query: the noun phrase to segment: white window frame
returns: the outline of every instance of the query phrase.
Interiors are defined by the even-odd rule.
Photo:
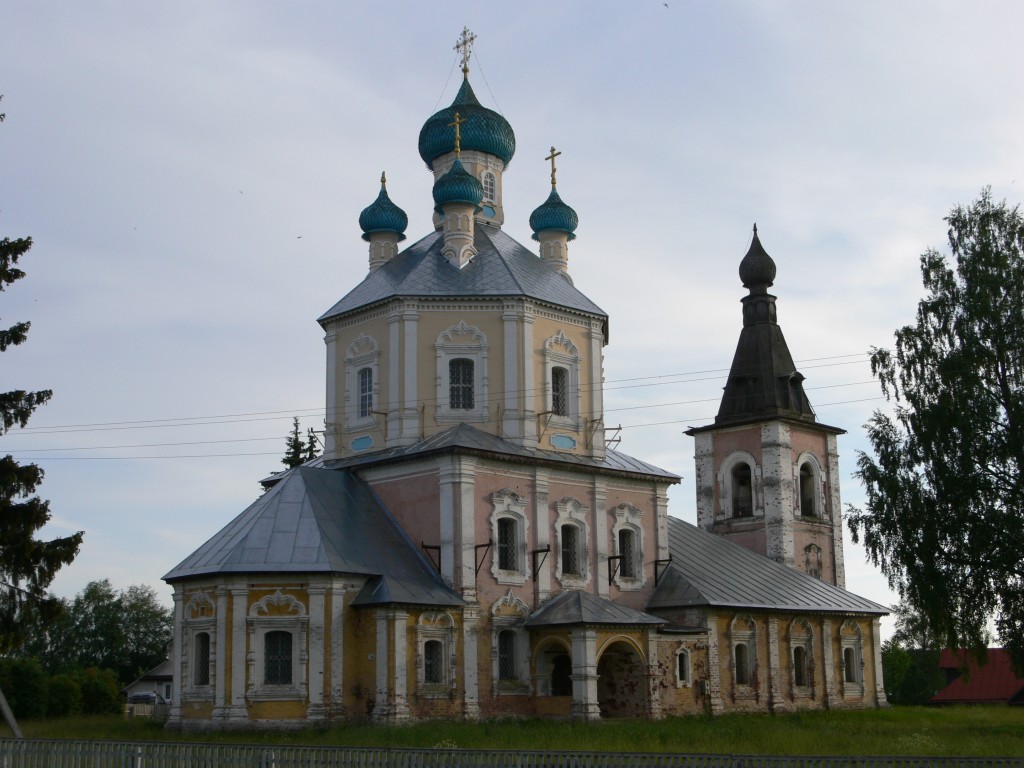
[[[529,635],[523,626],[529,614],[529,608],[524,602],[514,595],[510,588],[508,593],[493,604],[491,610],[491,624],[492,690],[494,695],[526,695],[530,694]],[[503,631],[512,632],[515,638],[515,651],[516,675],[515,679],[500,679],[499,637]]]
[[[443,612],[428,612],[421,615],[416,626],[417,658],[416,656],[417,695],[426,698],[448,698],[456,685],[456,661],[454,637],[454,621],[450,614]],[[440,642],[442,655],[441,666],[442,680],[438,682],[426,682],[426,644],[432,641]]]
[[[633,564],[635,576],[631,577],[624,577],[622,571],[622,561],[619,561],[619,568],[615,569],[615,575],[613,581],[621,591],[635,591],[642,590],[647,580],[645,568],[645,543],[642,519],[646,513],[630,504],[621,504],[610,511],[615,521],[612,530],[612,545],[611,550],[616,556],[621,555],[620,548],[620,531],[627,530],[633,534],[635,551]]]
[[[249,640],[247,699],[251,701],[262,700],[305,700],[308,688],[307,681],[308,655],[307,643],[308,631],[308,615],[305,605],[295,597],[277,590],[254,603],[250,608],[247,620]],[[267,634],[274,631],[284,631],[292,634],[292,667],[291,684],[272,684],[264,682],[265,664],[265,639]]]
[[[461,321],[438,334],[435,344],[436,368],[436,419],[439,423],[488,422],[488,344],[486,336],[478,328]],[[452,409],[449,404],[450,394],[450,360],[464,357],[474,363],[474,407],[470,409]]]
[[[790,666],[790,680],[794,698],[813,698],[815,686],[815,677],[814,673],[815,663],[813,651],[814,639],[813,628],[807,619],[799,617],[791,620],[788,631]],[[805,657],[805,681],[803,685],[797,684],[796,653],[798,648],[804,649]]]
[[[214,600],[204,590],[192,593],[183,610],[183,633],[181,694],[183,699],[197,701],[212,700],[214,696],[217,662],[216,606]],[[201,633],[208,633],[210,637],[209,666],[208,684],[198,686],[195,682],[196,648],[196,636]]]
[[[527,545],[528,521],[526,513],[527,502],[514,491],[507,488],[491,494],[493,508],[490,521],[492,546],[491,561],[491,572],[497,582],[501,584],[523,585],[527,578]],[[500,568],[499,548],[499,521],[502,519],[510,520],[514,523],[517,536],[515,547],[515,567],[511,569]]]
[[[547,339],[544,344],[544,376],[545,408],[549,413],[549,426],[577,431],[580,427],[581,399],[580,376],[580,355],[578,349],[571,339],[560,330],[557,334]],[[566,369],[566,388],[565,397],[566,413],[561,415],[555,414],[553,407],[553,371],[556,367]]]
[[[797,459],[793,467],[794,477],[794,501],[795,515],[802,520],[815,520],[828,521],[825,505],[825,495],[823,491],[823,474],[821,466],[816,455],[809,452],[803,452]],[[803,508],[803,498],[801,476],[801,468],[806,465],[810,467],[812,475],[814,508],[810,514],[805,514]]]
[[[588,517],[590,510],[574,497],[566,497],[556,503],[555,536],[557,547],[555,577],[566,588],[578,588],[586,586],[590,580],[590,557]],[[571,526],[576,529],[578,538],[577,573],[566,573],[565,563],[563,561],[562,532],[564,526]]]
[[[862,632],[859,624],[851,619],[846,619],[840,629],[840,678],[843,684],[843,692],[845,697],[860,697],[864,695],[863,653]],[[852,656],[853,661],[852,682],[847,679],[848,670],[847,650]]]
[[[345,376],[344,431],[348,432],[376,427],[375,407],[379,402],[380,377],[379,372],[380,349],[375,339],[367,334],[361,334],[348,347],[345,357]],[[372,378],[371,409],[366,416],[360,416],[360,390],[359,371],[369,368]],[[333,419],[333,414],[328,414],[328,420]]]
[[[731,621],[729,630],[730,656],[729,664],[735,699],[757,700],[758,648],[757,649],[758,633],[757,624],[749,614],[737,614]],[[738,645],[744,645],[746,649],[747,677],[747,682],[742,683],[737,680],[737,655],[736,650]]]
[[[675,666],[676,688],[689,687],[692,685],[692,668],[690,652],[688,648],[684,646],[680,646],[675,655]]]
[[[758,518],[764,515],[763,505],[760,501],[761,489],[761,471],[753,455],[745,451],[734,451],[721,464],[718,475],[719,491],[719,506],[715,519],[730,520],[749,520]],[[746,463],[751,469],[751,489],[752,515],[748,517],[744,516],[738,517],[733,515],[733,470],[739,463]]]
[[[496,174],[489,170],[484,170],[480,176],[480,180],[483,192],[483,202],[497,203],[497,178]]]

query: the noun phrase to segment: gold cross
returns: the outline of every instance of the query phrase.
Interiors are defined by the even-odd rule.
[[[458,112],[455,113],[454,121],[448,124],[448,127],[455,127],[455,142],[454,149],[457,158],[460,157],[460,126],[467,121],[462,118]]]
[[[552,145],[550,155],[543,159],[551,161],[551,183],[554,189],[556,185],[556,173],[555,158],[561,154],[561,151],[556,151]]]
[[[476,38],[476,35],[470,32],[466,26],[464,28],[453,49],[460,54],[462,61],[462,70],[464,74],[468,74],[468,62],[472,52],[472,45]]]

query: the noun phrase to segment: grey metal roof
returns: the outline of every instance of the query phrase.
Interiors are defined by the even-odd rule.
[[[526,462],[545,462],[585,468],[592,471],[659,477],[670,483],[678,482],[680,477],[667,471],[612,449],[607,449],[604,460],[549,450],[526,448],[467,424],[462,423],[428,437],[412,445],[352,456],[327,462],[326,466],[332,468],[355,468],[373,464],[404,460],[427,454],[452,450],[462,450],[499,455],[504,459],[520,459]]]
[[[668,625],[667,620],[620,605],[599,596],[576,590],[571,590],[560,593],[534,612],[524,624],[529,628],[539,628],[551,626],[586,625]]]
[[[647,610],[699,606],[779,610],[804,613],[809,612],[884,614],[889,612],[888,608],[771,560],[677,518],[669,517],[669,550],[672,560],[659,580],[659,584],[647,605]]]
[[[606,313],[575,287],[569,277],[541,260],[538,256],[496,227],[475,223],[474,245],[478,253],[471,263],[460,269],[450,264],[441,254],[443,243],[442,232],[435,231],[405,249],[383,266],[367,275],[364,280],[318,319],[321,323],[338,316],[397,297],[417,298],[478,297],[484,298],[524,296],[557,306],[607,319]]]
[[[344,573],[371,576],[375,590],[356,599],[362,605],[390,602],[435,605],[460,605],[463,601],[443,585],[434,570],[368,486],[350,472],[300,467],[287,472],[274,486],[163,578],[169,582],[192,577],[229,573]]]

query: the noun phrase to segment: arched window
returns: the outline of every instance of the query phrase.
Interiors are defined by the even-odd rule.
[[[750,466],[745,462],[741,461],[734,466],[731,471],[732,495],[732,517],[749,517],[753,515],[753,493],[751,471]]]
[[[794,684],[799,687],[807,686],[807,654],[806,649],[802,646],[796,646],[793,650],[793,666]]]
[[[512,630],[502,630],[498,636],[498,663],[499,681],[518,681],[518,666],[516,650],[516,633]]]
[[[210,634],[207,632],[200,632],[195,634],[194,639],[194,675],[193,684],[197,686],[205,686],[210,684]]]
[[[677,654],[676,663],[676,680],[677,686],[686,686],[690,685],[691,679],[689,652],[685,649],[680,649]]]
[[[449,361],[449,409],[454,410],[474,410],[474,361],[466,358],[454,358]]]
[[[367,367],[358,370],[358,414],[360,418],[366,418],[371,416],[373,408],[373,372],[372,368]]]
[[[423,648],[424,682],[428,684],[438,684],[444,682],[444,672],[443,643],[439,640],[427,640],[424,644]]]
[[[857,675],[856,655],[854,648],[850,647],[843,648],[844,674],[844,682],[854,684],[858,682]]]
[[[275,685],[288,685],[292,683],[292,632],[276,630],[268,632],[264,635],[264,683]]]
[[[570,523],[561,525],[560,532],[562,574],[578,576],[582,574],[581,561],[581,553],[580,530],[576,525]]]
[[[508,517],[498,519],[498,540],[497,544],[498,554],[498,569],[506,571],[515,571],[519,570],[518,559],[518,551],[519,547],[518,536],[518,524],[515,519]]]
[[[565,416],[569,415],[568,394],[568,387],[569,373],[568,369],[560,366],[556,366],[551,369],[551,383],[552,389],[551,398],[551,409],[553,414],[557,416]]]
[[[621,578],[626,579],[636,579],[638,570],[637,565],[636,538],[635,533],[632,529],[624,528],[619,531],[618,536],[619,554],[621,557],[619,571]]]
[[[748,655],[748,646],[744,643],[737,643],[734,648],[735,683],[739,685],[750,685],[750,667]]]
[[[809,462],[805,462],[800,466],[799,475],[800,497],[800,511],[802,516],[817,516],[815,485],[815,472]]]
[[[496,201],[496,177],[491,171],[485,171],[481,180],[483,191],[483,200],[492,202]]]

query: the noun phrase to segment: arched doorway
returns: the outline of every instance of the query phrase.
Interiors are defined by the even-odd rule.
[[[646,714],[648,707],[648,694],[643,659],[634,646],[626,641],[616,641],[607,646],[601,655],[597,666],[598,680],[597,685],[598,703],[602,717],[640,717]]]
[[[541,646],[538,650],[535,660],[537,675],[537,690],[541,695],[571,697],[573,694],[571,653],[568,646],[559,641],[550,641]]]

